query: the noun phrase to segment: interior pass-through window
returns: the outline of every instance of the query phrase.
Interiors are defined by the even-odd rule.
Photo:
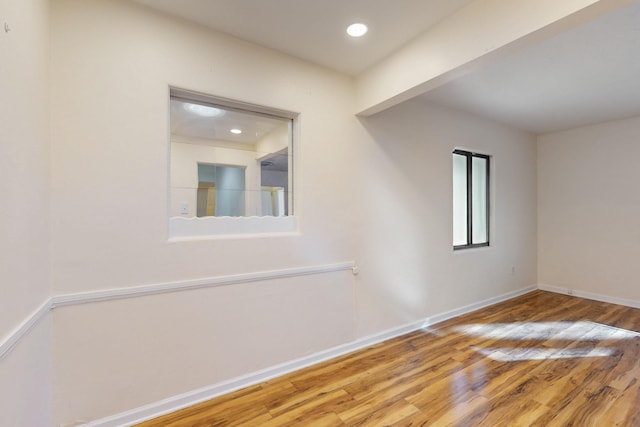
[[[238,218],[288,217],[293,215],[294,208],[293,191],[293,134],[295,114],[288,112],[234,101],[177,89],[170,90],[170,222],[195,218],[203,220],[210,218]]]

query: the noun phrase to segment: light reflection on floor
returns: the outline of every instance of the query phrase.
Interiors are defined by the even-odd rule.
[[[561,321],[557,322],[524,322],[479,324],[461,325],[451,329],[462,334],[486,338],[493,338],[513,340],[544,340],[549,339],[582,341],[631,339],[640,337],[640,333],[613,327],[598,323],[586,321]]]
[[[557,349],[535,348],[485,348],[471,347],[477,352],[493,360],[504,362],[511,362],[531,360],[546,360],[559,359],[580,358],[603,357],[608,357],[616,354],[615,350],[607,348],[597,349]]]
[[[640,333],[599,323],[587,321],[548,321],[542,322],[478,323],[462,325],[444,329],[432,328],[424,328],[430,333],[442,336],[452,333],[465,335],[477,339],[470,345],[473,350],[493,360],[503,362],[534,361],[577,358],[589,358],[610,357],[616,355],[617,351],[607,345],[619,340],[628,340],[640,337]],[[484,346],[481,340],[492,340]],[[577,343],[569,346],[568,341]]]
[[[615,357],[621,353],[616,347],[616,341],[636,339],[640,337],[640,333],[590,321],[562,321],[548,322],[476,323],[445,328],[424,328],[428,332],[442,337],[453,334],[458,334],[470,337],[469,348],[490,360],[506,363],[548,361],[577,358],[598,358]],[[468,411],[469,405],[473,405],[477,414],[488,414],[491,409],[487,397],[475,392],[486,385],[488,365],[485,359],[476,361],[449,376],[449,400],[452,404],[448,415],[461,420]],[[540,405],[536,402],[531,405]]]

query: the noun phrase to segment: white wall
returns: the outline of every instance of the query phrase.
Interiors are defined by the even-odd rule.
[[[54,316],[54,422],[102,417],[312,353],[536,283],[535,141],[531,136],[466,115],[413,101],[360,122],[354,115],[354,84],[346,76],[120,1],[56,0],[52,6],[52,224],[54,293],[63,294],[317,265],[356,260],[362,273],[354,280],[349,272],[247,284],[55,309]],[[296,151],[296,215],[300,215],[300,233],[281,237],[207,239],[188,242],[168,242],[168,85],[299,113],[300,149]],[[453,253],[451,237],[451,152],[455,146],[480,150],[494,155],[494,238],[492,248]]]
[[[362,151],[363,172],[359,179],[359,204],[363,209],[358,227],[360,246],[357,262],[361,269],[357,297],[359,334],[364,335],[403,322],[416,320],[532,285],[536,283],[536,147],[534,137],[467,114],[417,101],[410,101],[362,121],[373,139]],[[452,150],[462,148],[491,155],[491,247],[452,251]]]
[[[231,274],[353,259],[348,220],[337,214],[335,206],[344,207],[333,193],[317,194],[315,189],[329,181],[348,182],[349,164],[355,153],[348,143],[358,123],[352,116],[352,86],[349,78],[208,30],[159,15],[123,1],[94,1],[60,0],[53,4],[52,96],[54,287],[57,294]],[[168,89],[170,85],[301,113],[302,162],[300,212],[310,211],[303,219],[304,234],[300,237],[251,240],[214,240],[170,245],[167,241],[168,193]],[[328,171],[319,161],[320,153],[330,155],[340,149],[335,167]],[[217,262],[201,263],[203,250]],[[270,249],[275,244],[279,249],[277,255]],[[253,67],[260,62],[260,72]]]
[[[51,415],[52,411],[51,392],[51,353],[51,322],[49,317],[45,317],[0,361],[0,424],[4,426],[19,427],[25,426],[34,427],[48,427],[53,425]]]
[[[287,149],[289,145],[289,125],[284,126],[279,126],[271,132],[263,137],[256,145],[256,149],[257,153],[256,158],[261,159],[270,154],[274,154]]]
[[[0,210],[0,346],[50,295],[49,201],[49,132],[48,109],[49,73],[49,40],[48,0],[28,0],[22,1],[0,0],[1,21],[0,42],[0,174],[0,193],[2,197]],[[49,424],[50,367],[49,328],[40,324],[31,335],[0,360],[0,424],[42,426]],[[5,22],[10,27],[9,33],[4,30]]]
[[[352,274],[348,271],[242,284],[61,308],[54,311],[55,340],[54,421],[59,422],[80,419],[89,420],[110,415],[206,387],[353,340],[353,307]],[[205,251],[200,257],[205,263],[209,256]]]
[[[640,268],[638,261],[638,244],[640,240],[640,193],[637,188],[640,178],[638,136],[640,132],[640,117],[606,123],[540,136],[538,146],[538,188],[539,235],[538,239],[539,281],[542,284],[640,302],[640,289],[637,285]]]
[[[56,0],[52,5],[52,112],[53,202],[52,213],[54,293],[64,294],[350,261],[355,258],[352,168],[356,155],[354,140],[364,137],[353,113],[353,86],[349,77],[153,12],[125,1]],[[307,282],[290,280],[165,296],[159,304],[155,298],[142,298],[125,302],[62,308],[54,310],[55,339],[54,360],[54,422],[103,417],[214,382],[319,351],[354,339],[352,276],[347,271],[338,278],[320,276]],[[185,242],[168,242],[168,99],[169,85],[300,113],[301,167],[296,181],[302,190],[296,200],[302,232],[297,235],[251,239],[214,239]],[[245,301],[255,307],[264,303],[265,317],[243,307]],[[156,358],[168,361],[160,383]],[[331,182],[342,191],[324,191]],[[333,158],[331,169],[326,167],[324,159]],[[235,295],[231,303],[225,296],[228,291]]]

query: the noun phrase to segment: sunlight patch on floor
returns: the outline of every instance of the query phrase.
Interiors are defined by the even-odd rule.
[[[562,321],[550,322],[539,322],[478,323],[456,326],[446,330],[440,330],[439,333],[457,333],[478,339],[493,340],[484,346],[477,340],[470,345],[473,350],[493,360],[505,362],[553,360],[576,358],[591,358],[610,357],[616,355],[617,351],[610,347],[616,341],[640,338],[640,333],[599,323],[587,321]],[[576,348],[568,348],[567,344],[572,347],[583,346]],[[571,343],[583,343],[577,345]]]
[[[609,357],[615,354],[615,350],[609,348],[593,349],[565,349],[535,348],[487,348],[471,347],[477,352],[493,360],[504,362],[531,361],[540,360],[553,360],[575,358],[586,358]]]
[[[456,332],[472,336],[493,339],[518,340],[560,340],[583,341],[624,340],[640,337],[640,333],[589,321],[560,321],[556,322],[524,322],[502,323],[474,324],[457,326],[452,329]]]

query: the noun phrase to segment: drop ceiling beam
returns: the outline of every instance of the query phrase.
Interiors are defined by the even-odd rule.
[[[369,116],[436,88],[476,68],[540,41],[566,31],[633,2],[633,0],[476,0],[443,20],[386,59],[358,76],[356,80],[357,102],[357,115]]]

